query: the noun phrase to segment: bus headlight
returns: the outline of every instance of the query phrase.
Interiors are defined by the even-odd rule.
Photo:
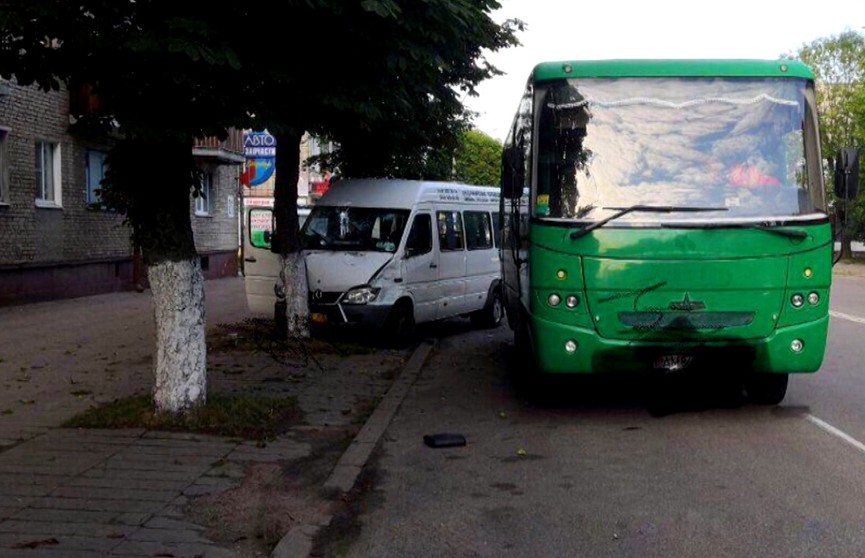
[[[579,303],[579,299],[577,296],[573,295],[569,295],[566,299],[566,305],[568,308],[572,308],[576,307]]]
[[[368,286],[363,286],[350,289],[346,293],[341,300],[341,302],[346,304],[361,305],[366,304],[375,300],[381,289]]]
[[[796,339],[791,342],[791,350],[796,353],[798,353],[802,351],[804,346],[803,342],[798,339]]]
[[[820,299],[819,294],[815,292],[811,292],[808,296],[808,300],[809,304],[814,305],[818,304]]]
[[[565,344],[565,349],[567,353],[571,354],[577,351],[578,345],[576,341],[574,340],[568,340]]]
[[[797,293],[797,294],[792,295],[791,299],[791,303],[794,307],[798,308],[802,306],[804,303],[804,299],[803,295]]]
[[[553,293],[554,294],[550,294],[548,298],[548,302],[550,306],[558,306],[561,302],[561,298],[559,294]]]

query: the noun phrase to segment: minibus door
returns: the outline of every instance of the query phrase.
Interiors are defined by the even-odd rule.
[[[415,321],[420,323],[436,319],[437,302],[440,294],[438,288],[438,277],[439,255],[433,243],[433,224],[431,212],[423,211],[415,214],[409,231],[404,254],[404,270],[403,281],[404,287],[413,297],[415,309]]]

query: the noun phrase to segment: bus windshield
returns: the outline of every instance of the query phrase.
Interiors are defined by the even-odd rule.
[[[409,210],[395,209],[348,207],[315,206],[301,229],[301,239],[303,250],[358,251],[395,252],[402,237],[409,215]]]
[[[816,213],[816,208],[810,192],[808,165],[819,164],[805,156],[816,158],[816,149],[805,148],[815,133],[806,104],[806,80],[794,79],[754,78],[581,78],[558,81],[536,90],[537,185],[534,201],[534,215],[539,218],[596,221],[635,205],[720,208],[717,212],[689,213],[630,213],[620,221],[694,221],[789,217]]]

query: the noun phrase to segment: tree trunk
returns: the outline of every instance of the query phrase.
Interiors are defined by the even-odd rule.
[[[302,252],[298,251],[281,256],[282,270],[282,278],[286,296],[286,312],[287,334],[289,338],[310,338],[308,300],[308,285],[305,258]]]
[[[301,133],[291,131],[275,132],[277,147],[276,172],[274,194],[274,211],[276,226],[276,232],[272,246],[272,250],[280,255],[282,270],[278,281],[286,296],[286,314],[284,322],[287,326],[287,337],[292,338],[309,338],[308,287],[305,260],[301,247],[298,231],[299,227],[297,212],[297,184],[299,176]]]
[[[128,138],[120,141],[109,156],[109,179],[115,181],[125,203],[124,208],[133,230],[133,244],[140,247],[153,295],[152,299],[156,326],[153,400],[158,411],[181,412],[206,400],[206,364],[204,280],[194,242],[190,218],[190,190],[200,177],[196,170],[191,148],[192,138],[166,136],[157,138]]]
[[[149,278],[152,291],[156,328],[155,384],[153,394],[156,408],[161,411],[180,412],[206,400],[206,359],[204,279],[198,258],[191,260],[165,261],[149,266]]]
[[[853,259],[852,245],[852,241],[849,237],[845,236],[842,240],[841,244],[840,257],[842,260]]]

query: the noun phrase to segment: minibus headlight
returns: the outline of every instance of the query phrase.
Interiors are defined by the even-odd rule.
[[[368,286],[363,286],[350,289],[344,296],[341,301],[346,304],[355,304],[359,305],[366,304],[375,300],[381,288],[375,288]]]

